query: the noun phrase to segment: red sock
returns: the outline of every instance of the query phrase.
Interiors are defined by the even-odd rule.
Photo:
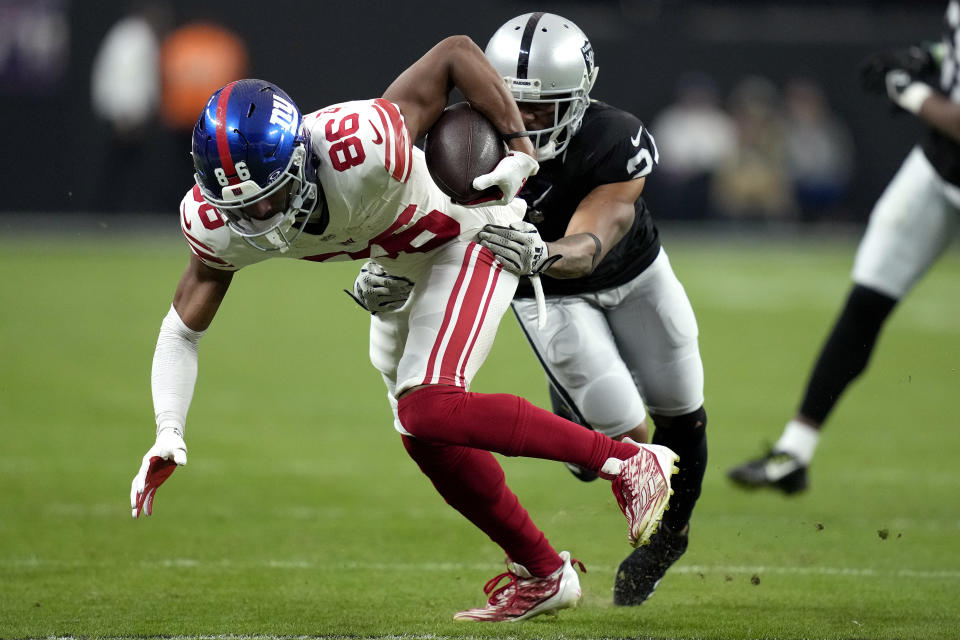
[[[430,443],[404,436],[403,441],[408,452],[446,501],[486,534],[505,551],[510,559],[525,566],[533,575],[545,577],[561,566],[562,560],[543,534],[534,524],[526,511],[506,484],[502,469],[492,454],[486,451],[457,446]]]
[[[513,395],[469,393],[455,386],[433,385],[418,389],[400,399],[398,407],[400,422],[409,433],[424,441],[467,446],[508,455],[540,458],[570,462],[598,472],[607,458],[627,459],[637,452],[636,446],[613,440],[606,436],[566,420]]]

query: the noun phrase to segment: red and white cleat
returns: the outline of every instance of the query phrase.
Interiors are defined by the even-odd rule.
[[[680,457],[666,446],[635,443],[627,437],[624,441],[640,447],[640,451],[629,459],[622,461],[608,460],[608,464],[619,462],[621,466],[619,473],[613,478],[612,489],[620,507],[627,519],[629,528],[628,539],[633,548],[647,544],[656,530],[664,512],[668,507],[669,498],[673,493],[671,486],[671,476],[679,471],[675,463]],[[606,463],[601,476],[610,470]]]
[[[586,573],[583,565],[579,560],[571,559],[569,552],[563,551],[559,554],[564,564],[548,577],[533,577],[526,568],[516,563],[507,563],[507,571],[488,581],[484,587],[484,592],[490,597],[485,607],[463,611],[454,615],[455,621],[467,621],[508,622],[524,620],[540,614],[553,614],[560,609],[576,607],[581,597],[579,578],[574,566]],[[505,577],[510,581],[497,589]]]

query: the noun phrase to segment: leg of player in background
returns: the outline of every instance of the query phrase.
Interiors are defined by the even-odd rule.
[[[766,455],[729,469],[727,476],[738,485],[749,488],[771,487],[792,495],[808,487],[807,471],[819,442],[820,431],[848,385],[862,374],[868,364],[880,332],[893,309],[928,270],[953,239],[958,223],[960,190],[943,183],[920,150],[916,148],[909,155],[873,209],[865,234],[858,249],[853,270],[854,285],[839,316],[814,365],[798,412],[786,425],[781,436]]]
[[[883,325],[898,300],[856,284],[850,292],[845,305],[822,349],[810,375],[799,411],[786,425],[783,432],[768,454],[728,470],[728,475],[734,482],[747,488],[773,486],[788,494],[799,493],[808,487],[807,468],[813,458],[822,426],[849,384],[862,374],[868,363]]]

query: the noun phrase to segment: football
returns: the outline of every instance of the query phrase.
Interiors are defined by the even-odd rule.
[[[505,156],[507,148],[493,124],[482,114],[466,102],[460,102],[446,108],[428,132],[424,144],[425,161],[430,175],[439,188],[455,202],[464,203],[486,198],[499,198],[500,192],[496,185],[480,192],[472,187],[475,177],[491,172]]]

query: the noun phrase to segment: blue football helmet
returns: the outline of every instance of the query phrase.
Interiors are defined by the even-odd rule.
[[[318,186],[308,175],[308,139],[300,132],[301,114],[292,99],[276,86],[258,79],[244,79],[227,84],[212,95],[200,115],[193,132],[192,153],[195,169],[195,179],[206,201],[224,215],[230,228],[257,249],[265,251],[286,251],[305,226],[306,220],[316,207],[318,199]]]

